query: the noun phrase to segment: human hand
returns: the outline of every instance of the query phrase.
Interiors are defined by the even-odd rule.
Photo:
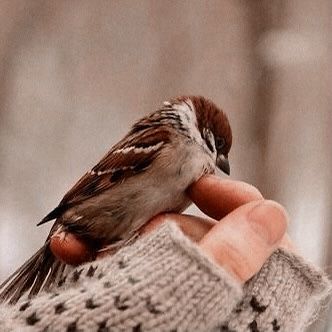
[[[198,244],[202,251],[216,263],[221,266],[241,282],[245,282],[258,272],[269,256],[280,246],[290,248],[291,244],[285,233],[287,225],[287,216],[285,210],[277,203],[265,200],[257,189],[243,182],[221,179],[215,176],[205,176],[189,188],[188,195],[199,208],[212,219],[178,214],[162,214],[152,219],[142,230],[141,235],[149,233],[161,224],[169,220],[176,222],[185,234]],[[89,257],[85,245],[71,234],[67,233],[65,237],[56,237],[51,240],[51,249],[57,257],[68,263],[77,264],[84,262]]]
[[[266,260],[278,247],[283,247],[293,251],[293,247],[286,231],[288,217],[283,207],[278,203],[264,199],[260,192],[252,186],[243,182],[221,179],[215,176],[206,176],[190,187],[188,194],[196,205],[207,215],[214,219],[201,218],[193,216],[173,214],[166,214],[158,216],[150,221],[144,228],[144,232],[150,232],[160,224],[168,220],[175,221],[185,234],[191,238],[210,258],[225,269],[242,282],[246,281],[259,271]]]

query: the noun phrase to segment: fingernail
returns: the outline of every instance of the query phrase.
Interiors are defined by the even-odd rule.
[[[277,203],[269,200],[265,200],[257,205],[256,204],[249,213],[248,218],[251,226],[256,233],[269,245],[273,245],[280,241],[283,235],[285,234],[287,226],[287,215],[284,209]]]

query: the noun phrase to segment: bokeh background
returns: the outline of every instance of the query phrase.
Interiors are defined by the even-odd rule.
[[[0,9],[0,280],[5,277],[33,253],[42,244],[50,225],[36,228],[35,224],[56,205],[71,185],[126,133],[133,121],[157,108],[165,99],[182,94],[199,94],[211,98],[228,113],[234,132],[234,144],[230,156],[233,179],[240,179],[256,185],[266,197],[279,201],[288,209],[291,221],[290,232],[304,256],[332,273],[332,91],[332,39],[332,2],[328,0],[301,0],[249,1],[245,0],[187,1],[86,1],[1,0]],[[332,317],[327,308],[311,331],[328,331],[328,317]]]

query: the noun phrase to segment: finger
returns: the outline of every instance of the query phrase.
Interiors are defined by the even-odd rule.
[[[93,259],[93,253],[90,249],[87,244],[80,240],[73,234],[64,232],[60,232],[52,236],[50,240],[50,249],[55,257],[67,264],[74,265],[78,265]]]
[[[158,215],[152,219],[140,229],[140,235],[144,236],[152,232],[162,224],[170,221],[175,222],[181,229],[192,241],[197,242],[216,224],[216,221],[206,218],[206,219],[194,216],[186,215],[185,214],[181,215],[172,213],[167,213]],[[101,259],[106,256],[112,253],[112,249],[108,250],[104,250],[97,253],[97,259]]]
[[[270,201],[254,201],[246,204],[235,210],[224,218],[221,222],[216,224],[200,241],[199,246],[217,263],[222,266],[241,281],[244,282],[248,280],[259,271],[263,264],[278,246],[286,231],[287,223],[287,215],[283,208],[277,203]]]
[[[168,221],[172,221],[177,223],[177,224],[181,229],[192,241],[197,242],[216,224],[216,221],[206,218],[201,218],[196,216],[192,216],[183,214],[182,215],[170,213],[165,214],[161,214],[155,217],[146,224],[142,229],[140,233],[143,234],[147,234],[151,232],[159,226],[164,223]]]
[[[259,191],[254,187],[244,182],[222,179],[216,176],[210,175],[203,177],[191,186],[188,191],[189,196],[202,212],[214,219],[219,220],[235,209],[249,202],[263,199],[263,197]]]

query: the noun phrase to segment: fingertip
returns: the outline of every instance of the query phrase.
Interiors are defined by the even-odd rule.
[[[278,203],[274,201],[270,200],[265,200],[258,204],[253,207],[248,213],[247,217],[251,226],[258,234],[262,236],[268,245],[273,246],[279,243],[285,234],[287,229],[288,221],[288,216],[286,210]]]
[[[56,258],[70,265],[78,265],[88,261],[92,259],[92,253],[89,247],[82,241],[78,239],[74,234],[62,232],[50,238],[50,242],[49,246],[51,251]]]
[[[202,249],[219,264],[224,267],[242,281],[246,281],[259,271],[266,260],[280,244],[286,232],[288,220],[287,212],[281,205],[273,201],[267,200],[261,201],[253,201],[241,206],[228,215],[209,232],[202,239],[199,244]]]
[[[284,206],[277,202],[272,200],[264,200],[265,204],[267,204],[269,205],[271,209],[273,209],[280,215],[280,219],[283,220],[284,226],[285,226],[285,230],[287,229],[289,222],[289,216],[287,211]]]
[[[238,181],[238,185],[240,189],[240,185],[243,191],[243,195],[245,196],[247,201],[263,200],[264,198],[260,191],[254,186],[250,184],[240,181]],[[225,181],[229,181],[231,180],[227,180]]]

